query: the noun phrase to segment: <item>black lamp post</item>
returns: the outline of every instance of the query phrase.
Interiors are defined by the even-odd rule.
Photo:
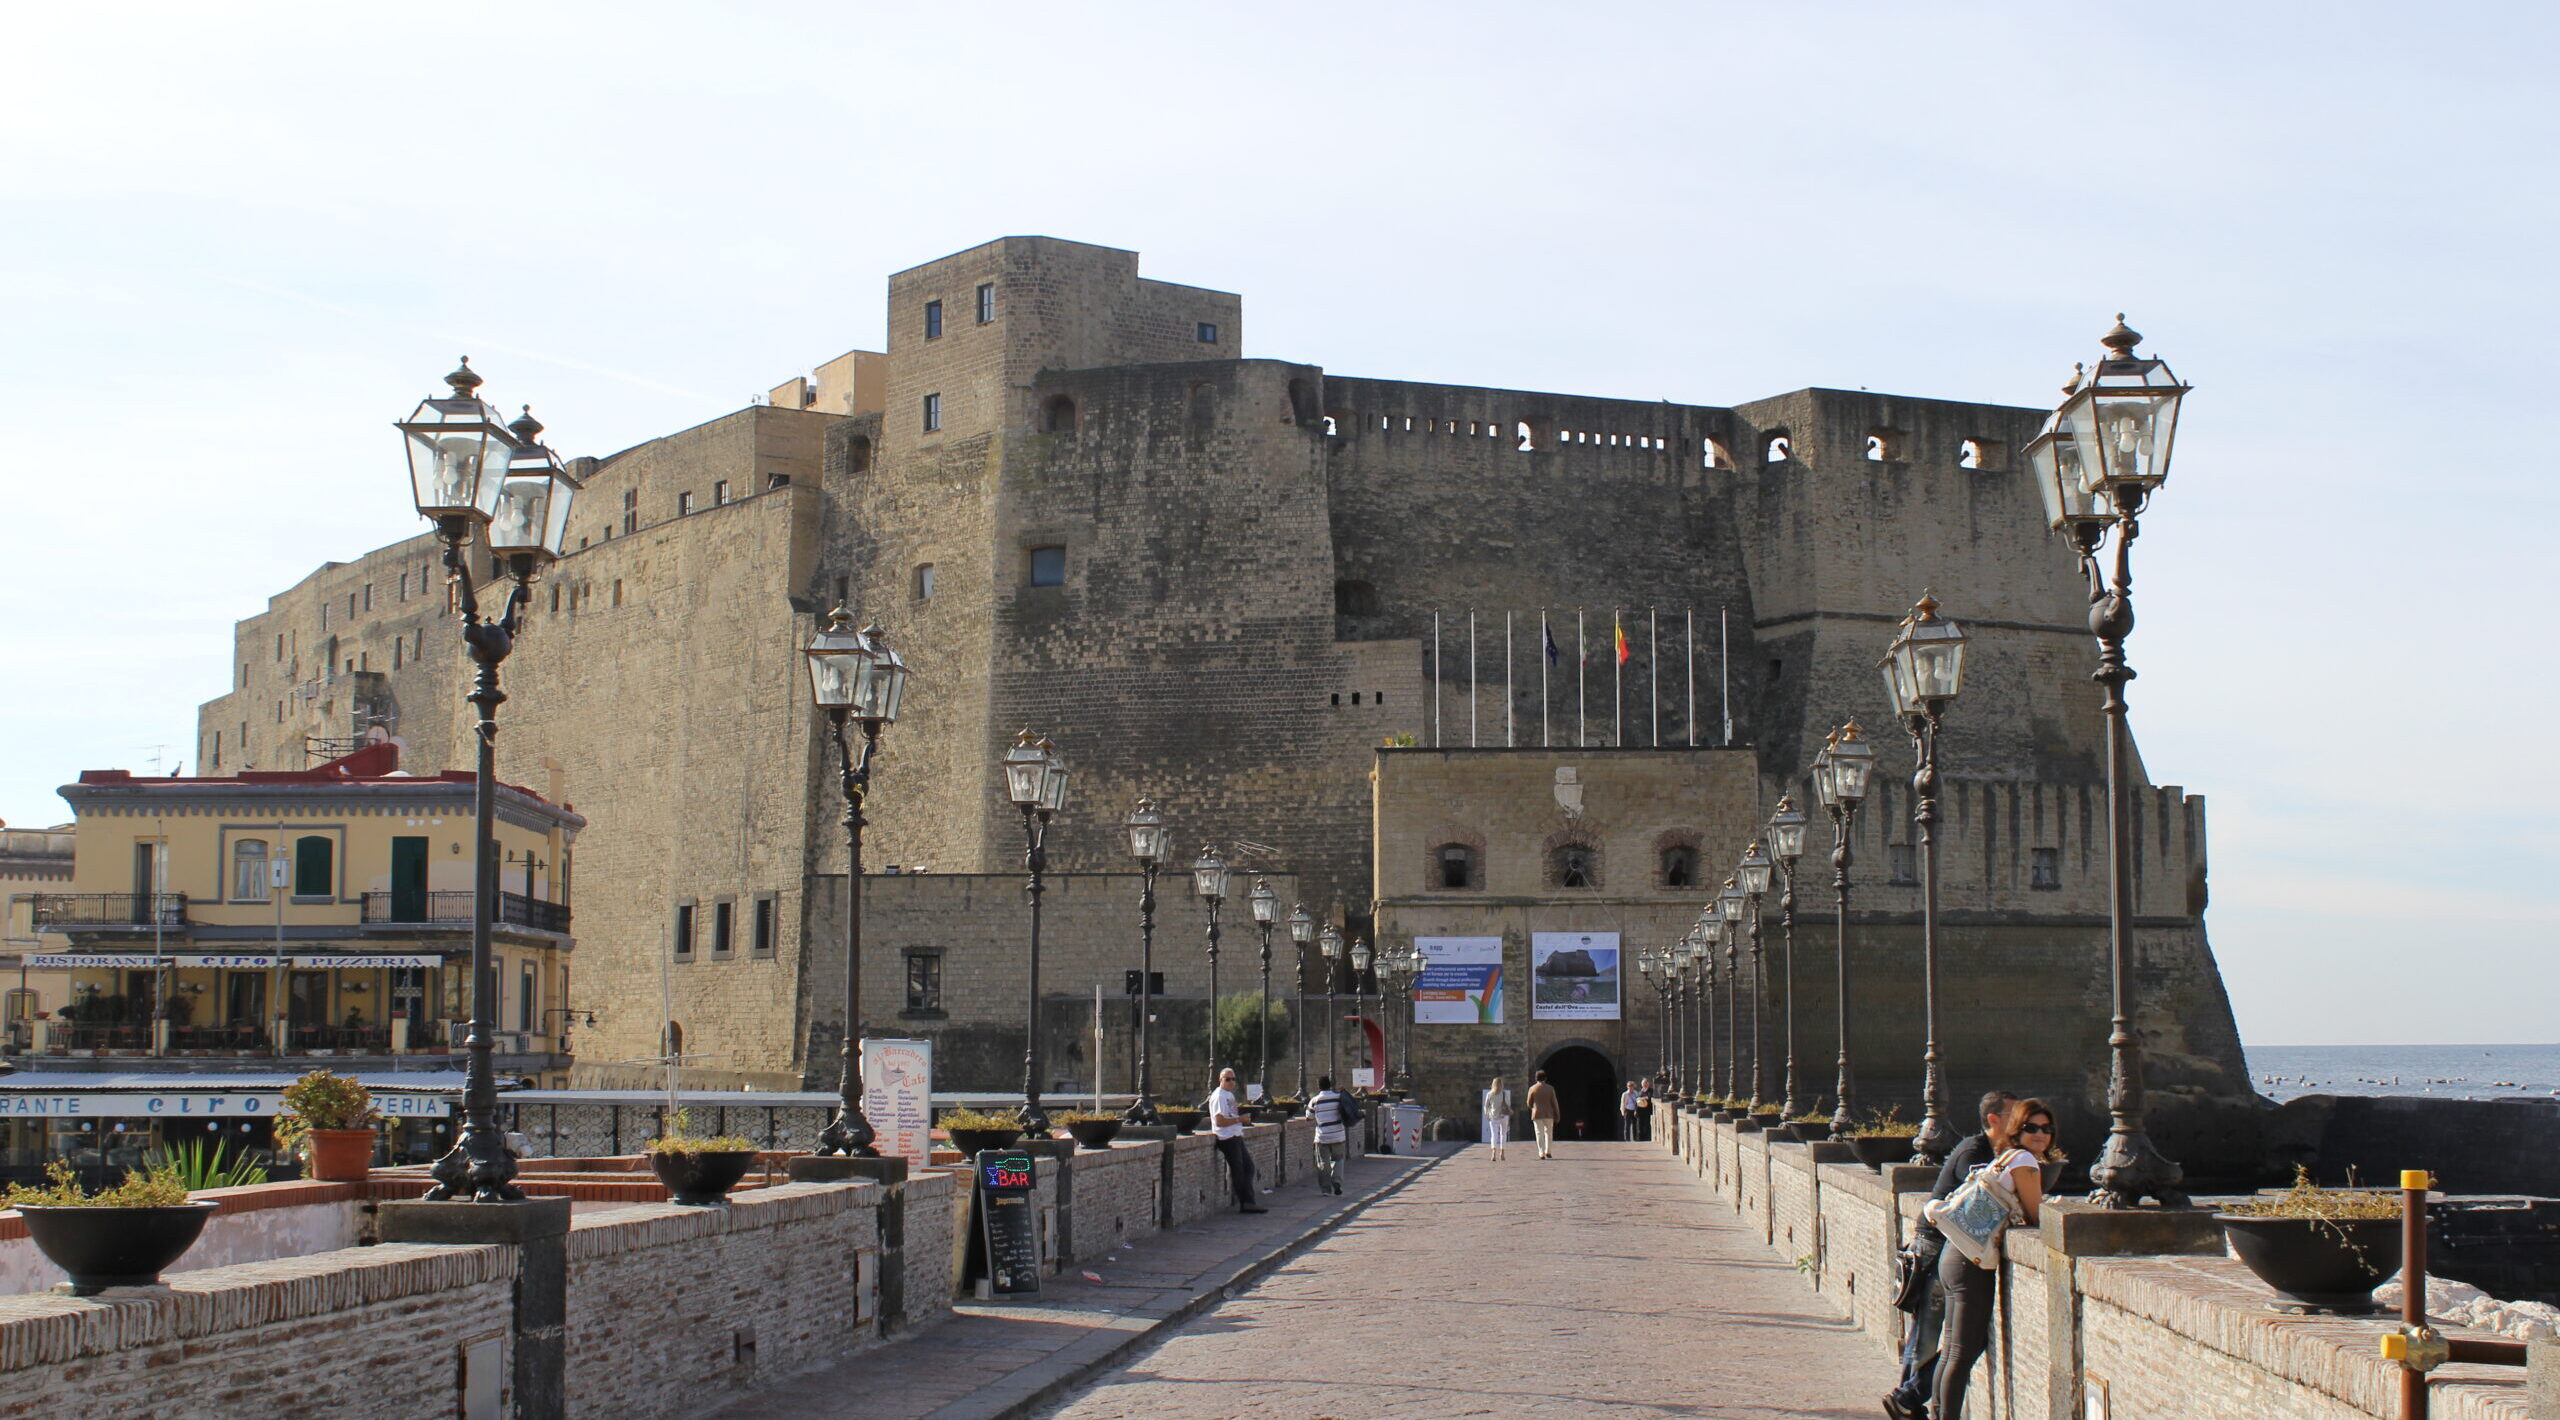
[[[1156,901],[1155,883],[1168,847],[1164,821],[1152,800],[1141,798],[1126,822],[1130,853],[1141,873],[1140,920],[1142,947],[1139,992],[1139,1034],[1137,1094],[1123,1118],[1130,1124],[1151,1125],[1157,1123],[1157,1107],[1152,1091],[1151,1054],[1153,1003],[1152,939]]]
[[[1248,899],[1259,937],[1260,981],[1259,1019],[1260,1035],[1260,1062],[1253,1087],[1265,1104],[1271,1099],[1268,1083],[1271,1063],[1270,1038],[1270,978],[1272,933],[1278,917],[1276,893],[1263,878],[1257,876]]]
[[[1220,934],[1220,909],[1227,890],[1230,873],[1228,866],[1212,845],[1204,849],[1192,868],[1195,892],[1205,904],[1207,916],[1206,945],[1209,979],[1208,1042],[1208,1077],[1213,1091],[1217,1086],[1220,1066],[1218,1060],[1218,1017],[1220,1004],[1218,977]]]
[[[1938,1010],[1940,967],[1938,858],[1933,844],[1939,793],[1936,748],[1943,711],[1960,692],[1966,637],[1957,623],[1938,617],[1939,604],[1926,592],[1901,625],[1882,665],[1889,696],[1914,745],[1913,811],[1923,883],[1924,1002],[1925,1029],[1923,1118],[1914,1144],[1928,1162],[1940,1164],[1962,1139],[1948,1118],[1938,1043]]]
[[[1724,953],[1728,1075],[1731,1096],[1744,1099],[1745,1082],[1740,1029],[1739,1004],[1743,984],[1738,957],[1743,941],[1742,926],[1743,896],[1734,877],[1728,876],[1715,902]],[[1755,1055],[1750,1064],[1748,1103],[1757,1111],[1758,1062]],[[1755,994],[1753,1002],[1756,1016],[1759,1004]]]
[[[818,1154],[876,1158],[875,1131],[862,1110],[861,1014],[862,842],[872,758],[882,729],[896,719],[908,669],[884,643],[877,624],[855,632],[850,611],[839,607],[805,651],[814,703],[827,714],[838,755],[849,849],[845,938],[845,1018],[838,1114],[820,1135]],[[847,732],[849,722],[859,729],[859,752]]]
[[[1040,938],[1046,832],[1053,815],[1063,807],[1068,771],[1051,742],[1025,728],[1002,760],[1008,795],[1021,814],[1025,836],[1026,890],[1030,907],[1024,1100],[1019,1119],[1026,1134],[1034,1140],[1046,1140],[1052,1124],[1040,1101]]]
[[[1835,1083],[1837,1102],[1832,1122],[1835,1137],[1843,1136],[1854,1123],[1853,1104],[1851,1028],[1851,985],[1849,965],[1848,922],[1854,817],[1865,796],[1874,756],[1854,720],[1827,737],[1826,748],[1817,755],[1812,772],[1817,796],[1834,825],[1835,843],[1832,856],[1836,910],[1837,1073]]]
[[[1808,817],[1795,807],[1792,797],[1783,795],[1768,825],[1769,852],[1782,876],[1780,908],[1783,946],[1786,958],[1784,986],[1785,1003],[1785,1097],[1781,1108],[1785,1118],[1792,1120],[1806,1112],[1806,1104],[1799,1092],[1796,1050],[1796,1009],[1793,986],[1795,887],[1795,868],[1802,853]]]
[[[1697,1019],[1690,1077],[1691,1093],[1719,1099],[1726,1093],[1717,1051],[1716,1014],[1717,977],[1713,943],[1720,934],[1720,923],[1711,907],[1704,911],[1674,950],[1676,962],[1686,968],[1691,1000],[1690,1011]]]
[[[1762,899],[1771,882],[1771,861],[1762,843],[1755,839],[1747,848],[1736,873],[1748,907],[1748,935],[1754,971],[1754,1003],[1753,1039],[1755,1100],[1775,1107],[1781,1099],[1780,1089],[1770,1076],[1774,1052],[1764,1056],[1761,1036],[1770,1014],[1766,1001],[1770,978],[1762,942]]]
[[[2110,1136],[2092,1170],[2093,1201],[2108,1207],[2132,1207],[2149,1195],[2169,1206],[2184,1206],[2183,1173],[2147,1137],[2142,1051],[2133,1027],[2137,990],[2133,975],[2132,768],[2125,685],[2134,677],[2123,648],[2134,626],[2129,556],[2150,493],[2166,480],[2180,403],[2187,390],[2161,360],[2133,353],[2142,338],[2119,318],[2102,341],[2108,353],[2085,379],[2076,374],[2046,430],[2028,449],[2053,528],[2072,537],[2088,584],[2090,630],[2100,643],[2100,666],[2092,677],[2103,686],[2109,819],[2111,1015]],[[2111,582],[2098,557],[2110,528],[2117,534]]]
[[[1374,953],[1372,943],[1356,939],[1350,944],[1349,957],[1352,968],[1352,980],[1355,1015],[1361,1026],[1360,1042],[1366,1053],[1368,1021],[1367,996],[1370,988],[1369,973]],[[1380,1087],[1384,1073],[1383,1063],[1370,1056],[1372,1077],[1370,1088],[1374,1091]]]
[[[1307,997],[1305,978],[1307,949],[1314,937],[1314,921],[1301,903],[1293,906],[1287,925],[1292,945],[1293,981],[1296,1011],[1292,1033],[1297,1053],[1296,1097],[1302,1101],[1310,1099],[1308,1073],[1309,1032],[1305,1028]]]
[[[1327,1031],[1328,1073],[1340,1084],[1344,1082],[1340,1072],[1337,1035],[1338,1007],[1336,1000],[1338,976],[1338,964],[1342,949],[1341,933],[1333,926],[1327,923],[1318,934],[1320,953],[1324,964]]]
[[[496,1003],[490,944],[499,888],[495,824],[494,745],[497,707],[505,701],[498,671],[521,629],[534,578],[560,555],[577,481],[537,439],[543,428],[528,412],[509,427],[474,393],[483,381],[465,360],[445,379],[451,394],[426,399],[397,427],[402,431],[418,513],[434,522],[476,677],[467,701],[476,708],[475,845],[471,956],[472,1012],[467,1031],[463,1129],[453,1149],[435,1163],[429,1200],[520,1201],[524,1195],[512,1182],[518,1166],[497,1123],[492,1029]],[[467,551],[475,538],[485,542],[494,572],[512,582],[497,618],[483,617]]]
[[[1411,1094],[1411,1057],[1413,1045],[1416,985],[1423,965],[1417,946],[1409,942],[1393,955],[1393,970],[1399,1002],[1399,1017],[1395,1025],[1403,1040],[1398,1054],[1392,1088],[1400,1099]]]
[[[1650,994],[1656,996],[1657,1014],[1657,1068],[1653,1075],[1659,1080],[1668,1078],[1669,1060],[1668,1033],[1671,1023],[1669,1006],[1663,992],[1663,987],[1656,974],[1654,954],[1650,948],[1637,953],[1636,963],[1641,979]]]

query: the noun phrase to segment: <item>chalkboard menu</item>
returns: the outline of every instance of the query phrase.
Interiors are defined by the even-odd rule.
[[[1038,1294],[1043,1269],[1035,1192],[1036,1160],[1031,1154],[1017,1149],[980,1150],[976,1156],[978,1212],[990,1291],[996,1295]]]

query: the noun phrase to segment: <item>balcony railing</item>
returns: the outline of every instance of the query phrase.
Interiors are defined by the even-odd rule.
[[[374,892],[362,894],[362,921],[367,925],[398,926],[467,926],[472,919],[473,894],[468,891],[447,890],[413,894]],[[514,893],[500,893],[496,921],[565,935],[569,930],[570,914],[566,904],[549,902]]]
[[[187,896],[183,893],[158,894],[128,893],[124,894],[35,894],[32,898],[32,925],[39,927],[185,927]]]

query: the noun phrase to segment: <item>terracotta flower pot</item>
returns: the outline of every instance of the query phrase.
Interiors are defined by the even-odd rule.
[[[308,1133],[311,1163],[310,1178],[323,1181],[362,1181],[368,1177],[377,1137],[372,1129],[313,1129]]]
[[[187,1252],[219,1205],[211,1201],[160,1207],[26,1206],[18,1210],[37,1249],[68,1275],[75,1295],[92,1295],[107,1287],[157,1284],[161,1272]]]

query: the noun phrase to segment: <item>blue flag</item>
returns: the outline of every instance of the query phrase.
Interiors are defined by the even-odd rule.
[[[1547,627],[1544,632],[1544,653],[1551,667],[1560,663],[1560,651],[1552,633],[1552,627]]]

